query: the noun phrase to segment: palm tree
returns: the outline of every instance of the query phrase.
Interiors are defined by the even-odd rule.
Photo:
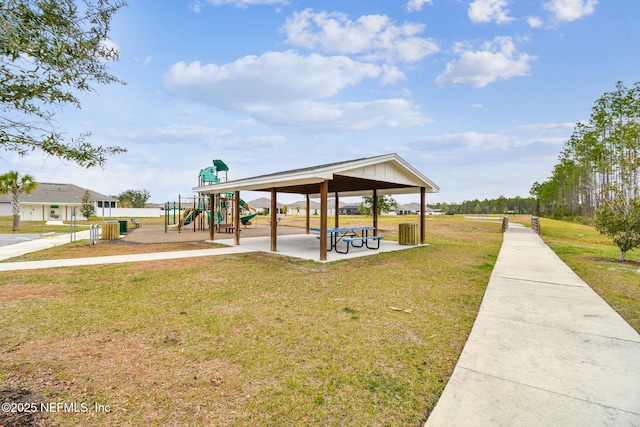
[[[0,194],[12,193],[13,231],[18,231],[20,220],[20,213],[19,198],[21,194],[29,194],[37,188],[38,184],[31,175],[20,176],[17,171],[9,171],[9,172],[0,176]]]

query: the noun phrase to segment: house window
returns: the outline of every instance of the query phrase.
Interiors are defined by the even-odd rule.
[[[58,220],[60,217],[60,210],[58,205],[50,205],[50,208],[49,219],[56,220]]]

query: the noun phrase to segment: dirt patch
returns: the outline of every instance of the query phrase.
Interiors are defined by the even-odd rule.
[[[42,404],[46,404],[43,393],[36,392],[20,387],[2,387],[0,390],[0,402],[2,402],[2,409],[0,412],[0,425],[4,427],[23,427],[44,426],[43,420],[46,414],[40,411]]]
[[[620,259],[609,258],[595,257],[588,257],[587,259],[598,262],[607,263],[617,264],[623,266],[635,267],[640,268],[640,262],[632,260],[621,261]]]
[[[31,284],[10,284],[2,287],[2,291],[0,294],[0,305],[4,306],[17,303],[23,301],[43,299],[49,299],[61,295],[63,292],[56,286],[46,286]]]

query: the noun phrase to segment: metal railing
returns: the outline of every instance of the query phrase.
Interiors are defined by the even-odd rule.
[[[89,243],[90,245],[94,245],[98,243],[100,234],[100,226],[96,224],[97,225],[91,225],[90,228],[90,234]]]

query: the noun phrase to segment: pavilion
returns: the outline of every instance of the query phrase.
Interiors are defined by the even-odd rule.
[[[419,240],[422,245],[425,241],[425,209],[426,193],[438,193],[439,187],[395,153],[352,160],[287,171],[195,187],[192,189],[201,195],[208,195],[213,199],[214,194],[235,192],[234,203],[234,212],[240,212],[240,191],[269,191],[272,206],[271,210],[270,251],[277,252],[277,193],[288,193],[306,195],[306,233],[310,232],[309,199],[320,197],[320,260],[326,260],[328,220],[328,195],[332,194],[336,205],[335,226],[339,226],[338,204],[340,196],[373,196],[374,204],[373,227],[377,229],[377,200],[379,195],[388,195],[420,193],[420,203]],[[239,214],[234,216],[234,237],[236,245],[240,245]],[[214,227],[210,227],[212,235]]]

